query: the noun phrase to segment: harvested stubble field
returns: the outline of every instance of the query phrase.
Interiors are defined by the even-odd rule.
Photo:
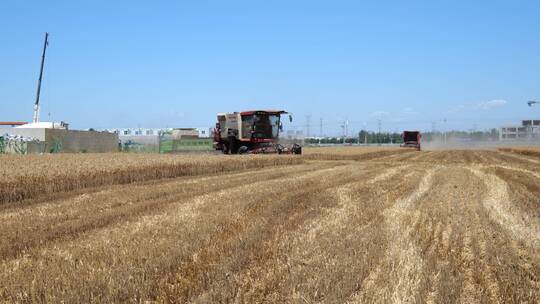
[[[401,150],[366,158],[342,156],[366,153],[341,150],[307,151],[306,156],[234,157],[217,156],[197,165],[189,174],[159,174],[131,180],[113,180],[76,187],[53,186],[48,193],[33,193],[27,200],[5,201],[0,207],[0,302],[142,302],[339,303],[539,303],[540,296],[540,157],[497,151],[437,151],[421,152]],[[62,167],[69,168],[75,180],[89,170],[94,176],[115,168],[137,168],[137,163],[112,165],[118,162],[117,155],[62,155],[41,164],[41,158],[6,158],[10,165],[3,166],[2,193],[8,193],[7,173],[16,173],[24,187],[32,187],[23,177],[36,175],[34,168],[49,168],[55,178]],[[141,165],[156,164],[151,155],[137,156]],[[226,170],[207,169],[216,163],[222,164]],[[200,161],[188,157],[182,162]],[[47,173],[41,173],[39,180],[47,177]],[[51,175],[48,182],[57,183]]]
[[[304,159],[319,160],[353,160],[357,161],[362,160],[367,160],[384,156],[389,156],[407,151],[414,151],[414,149],[405,149],[397,147],[386,147],[378,146],[380,147],[371,146],[367,147],[351,146],[343,146],[339,147],[310,147],[304,149]]]
[[[515,153],[529,156],[533,156],[540,157],[540,147],[527,147],[523,148],[499,148],[499,151]]]

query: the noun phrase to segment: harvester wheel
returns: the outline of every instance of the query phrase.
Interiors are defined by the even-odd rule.
[[[247,146],[240,146],[240,148],[238,150],[238,154],[247,154],[249,149],[248,148]]]
[[[228,138],[230,154],[237,154],[238,152],[238,143],[235,137],[231,136]]]
[[[293,154],[296,154],[301,155],[302,153],[302,147],[300,145],[296,144],[293,145],[291,150]]]
[[[222,146],[222,150],[223,154],[228,154],[229,152],[228,146],[227,144],[223,144]]]

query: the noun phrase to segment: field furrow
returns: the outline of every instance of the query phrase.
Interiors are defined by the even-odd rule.
[[[16,192],[28,194],[11,196],[4,177],[0,186],[9,199],[0,204],[0,302],[35,303],[97,303],[110,302],[216,303],[540,303],[540,166],[532,155],[497,151],[415,151],[386,148],[379,151],[375,148],[321,148],[306,153],[306,157],[233,157],[211,156],[205,165],[203,157],[188,161],[184,156],[145,161],[145,156],[120,156],[129,166],[117,164],[113,159],[99,159],[95,156],[50,157],[36,167],[46,170],[63,164],[74,167],[77,161],[83,162],[81,169],[62,175],[56,182],[68,180],[67,186],[52,185],[44,190],[25,190],[28,180],[15,185]],[[138,171],[126,172],[139,161],[144,162],[140,168],[161,168],[141,177],[124,179]],[[30,168],[10,157],[8,170],[21,170],[16,180],[21,181]],[[54,182],[56,174],[29,174],[29,180]],[[92,181],[78,182],[85,170],[92,174]],[[122,172],[100,177],[99,171]],[[182,162],[191,163],[189,169],[179,169]]]
[[[59,239],[69,239],[90,230],[105,227],[111,224],[130,220],[145,214],[165,211],[168,205],[185,202],[194,196],[218,192],[225,189],[233,189],[246,184],[261,183],[304,172],[310,172],[314,170],[312,165],[302,165],[298,167],[284,168],[284,170],[261,170],[264,174],[253,180],[251,172],[232,174],[229,179],[224,179],[220,176],[199,178],[192,180],[182,180],[152,184],[156,191],[148,191],[148,185],[132,186],[127,194],[123,188],[118,186],[92,193],[88,193],[56,201],[38,204],[34,206],[7,211],[0,215],[0,228],[3,232],[0,238],[0,256],[7,257],[19,254],[41,244]],[[319,166],[316,170],[323,170],[333,164]],[[200,187],[202,182],[207,187]]]
[[[485,173],[479,169],[471,168],[472,172],[486,183],[488,190],[483,203],[489,214],[493,219],[510,232],[513,237],[522,241],[535,248],[540,248],[540,221],[532,218],[527,214],[520,211],[518,207],[512,202],[508,192],[508,184],[494,174]]]

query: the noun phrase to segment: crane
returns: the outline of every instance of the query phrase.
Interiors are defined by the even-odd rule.
[[[46,31],[45,36],[43,51],[41,61],[40,71],[36,96],[36,100],[34,106],[33,119],[33,123],[35,123],[39,122],[39,113],[40,107],[39,103],[40,97],[41,85],[43,74],[44,65],[45,59],[46,49],[48,45],[48,35],[49,35]]]
[[[528,106],[532,107],[531,106],[534,104],[539,104],[540,102],[536,101],[529,101],[527,102]]]

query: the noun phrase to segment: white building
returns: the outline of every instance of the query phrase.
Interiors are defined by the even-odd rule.
[[[156,136],[167,131],[171,130],[173,129],[151,128],[115,128],[113,129],[108,129],[107,131],[111,132],[116,133],[120,136]]]
[[[212,128],[207,128],[201,127],[203,128],[119,128],[107,129],[108,132],[117,133],[120,137],[145,136],[158,136],[161,134],[169,133],[175,130],[187,130],[191,131],[195,134],[200,138],[208,138],[212,136]]]
[[[212,137],[213,128],[195,128],[197,129],[199,138],[208,138]]]
[[[285,139],[290,140],[304,140],[305,137],[303,131],[301,130],[286,130],[285,137]]]
[[[504,126],[500,128],[499,137],[500,140],[511,140],[524,139],[522,140],[540,139],[540,120],[523,120],[521,125],[508,126]]]

